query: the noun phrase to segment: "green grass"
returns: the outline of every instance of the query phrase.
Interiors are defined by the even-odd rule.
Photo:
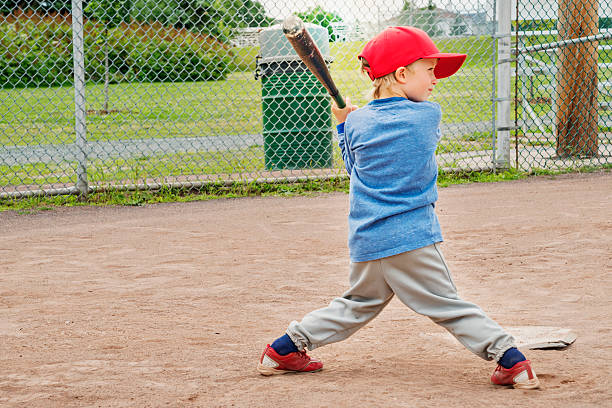
[[[110,114],[100,114],[103,101],[103,87],[99,85],[88,85],[86,90],[87,102],[87,140],[100,141],[189,137],[194,138],[262,134],[261,80],[256,80],[250,72],[231,74],[227,80],[215,82],[181,83],[111,84],[110,89]],[[74,143],[73,88],[66,87],[10,90],[0,90],[0,144],[7,146],[18,146]],[[160,179],[182,175],[251,173],[262,171],[263,153],[261,148],[237,150],[228,145],[228,151],[221,153],[197,152],[139,158],[101,160],[91,157],[88,166],[88,178],[90,182],[104,184],[141,183],[143,179]],[[432,100],[442,104],[444,122],[478,122],[489,120],[491,109],[489,81],[478,79],[487,73],[483,67],[466,68],[453,77],[440,81]],[[0,186],[27,185],[74,184],[76,163],[60,161],[55,164],[29,164],[18,166],[3,166],[0,175]],[[356,70],[338,71],[332,66],[333,75],[344,95],[350,96],[353,102],[361,106],[369,102],[366,96],[371,81]],[[465,135],[445,135],[444,153],[488,149],[490,145],[472,142],[472,132]],[[341,160],[336,160],[335,168],[342,168]]]
[[[95,159],[89,161],[87,171],[88,181],[92,186],[125,185],[162,182],[170,180],[180,180],[182,176],[218,175],[222,177],[230,175],[234,178],[246,175],[250,178],[255,174],[262,174],[265,170],[263,147],[256,145],[240,150],[231,150],[219,152],[195,152],[159,155],[144,155],[127,158],[116,158],[103,160]],[[20,185],[39,186],[63,184],[70,185],[74,184],[77,164],[73,162],[63,162],[59,163],[41,163],[12,166],[0,166],[0,188]],[[332,165],[334,169],[344,169],[339,147],[332,145]]]
[[[92,160],[88,165],[88,181],[94,185],[113,183],[138,184],[146,180],[157,180],[188,175],[249,173],[264,170],[263,149],[259,146],[255,146],[248,149],[239,151],[188,153],[166,155],[133,157],[128,159],[119,158],[106,160]],[[75,179],[76,163],[72,162],[65,162],[58,164],[30,164],[18,166],[0,166],[0,187],[5,187],[13,185],[45,185],[62,183],[67,184],[73,183]]]
[[[523,179],[529,176],[528,173],[514,169],[501,172],[461,172],[463,171],[454,172],[440,173],[438,179],[438,185],[441,187],[446,187],[457,184],[478,183],[492,182],[507,181]]]
[[[114,84],[110,86],[110,114],[100,114],[103,104],[103,85],[88,85],[86,90],[87,100],[87,138],[92,141],[105,140],[184,137],[212,137],[224,135],[259,134],[262,130],[261,82],[248,74],[241,73],[232,75],[225,81],[192,83]],[[51,144],[74,143],[74,110],[72,96],[73,88],[29,88],[16,90],[0,90],[0,144],[11,146],[21,146],[33,144]],[[453,77],[440,81],[431,100],[441,103],[445,122],[476,122],[488,120],[491,112],[490,87],[487,81],[474,80],[484,74],[479,68],[466,69]],[[353,102],[361,107],[368,102],[367,95],[371,82],[356,71],[332,71],[343,94],[350,97]]]
[[[245,182],[223,183],[211,183],[194,190],[163,187],[158,190],[138,190],[134,191],[110,190],[95,192],[90,194],[85,198],[74,195],[58,196],[41,196],[33,197],[0,199],[0,211],[15,211],[21,213],[29,213],[50,210],[62,206],[107,206],[112,205],[129,206],[171,202],[184,202],[201,201],[224,198],[235,198],[257,196],[284,196],[313,195],[338,191],[348,193],[348,179],[339,177],[323,180],[313,179],[308,181],[288,183],[289,182],[267,183]]]
[[[253,182],[211,183],[194,190],[163,187],[157,190],[138,190],[134,191],[114,190],[101,191],[92,193],[85,198],[74,195],[19,198],[0,198],[0,211],[13,211],[24,214],[53,210],[58,207],[75,206],[140,206],[150,204],[173,202],[189,202],[228,198],[240,198],[258,196],[293,196],[316,195],[333,192],[340,192],[349,193],[349,180],[345,177],[338,177],[323,180],[315,179],[298,182],[261,183]],[[440,173],[438,179],[438,186],[442,188],[458,184],[500,182],[524,179],[531,176],[548,176],[553,177],[561,174],[579,172],[584,173],[612,171],[612,165],[605,165],[601,167],[589,166],[555,171],[543,169],[537,169],[529,173],[513,169],[501,172],[460,172]]]
[[[227,80],[215,82],[179,83],[114,84],[110,86],[110,114],[99,113],[103,106],[103,85],[88,85],[86,90],[88,115],[87,120],[88,140],[101,140],[179,137],[201,137],[221,135],[249,134],[261,132],[261,83],[244,74],[234,74]],[[0,90],[0,144],[15,145],[72,143],[74,139],[73,129],[74,119],[73,88],[29,88],[16,90]]]
[[[492,149],[492,137],[491,132],[474,132],[465,134],[458,137],[442,137],[438,145],[436,152],[438,154],[473,151],[490,150]]]
[[[261,133],[262,126],[261,95],[261,81],[254,78],[255,59],[260,47],[231,48],[233,72],[226,80],[190,83],[132,83],[110,84],[110,114],[101,114],[104,102],[103,85],[88,84],[86,89],[88,140],[138,139],[143,138],[202,137]],[[57,144],[73,142],[74,111],[73,100],[75,90],[71,87],[48,88],[0,89],[0,144],[18,146],[34,144]],[[439,48],[468,53],[468,59],[463,69],[456,76],[440,81],[432,100],[439,102],[443,106],[444,120],[452,122],[483,121],[491,114],[491,71],[489,67],[492,40],[486,37],[440,39]],[[368,102],[366,95],[370,88],[370,80],[359,73],[357,57],[366,41],[345,43],[330,43],[330,49],[334,61],[331,65],[332,74],[343,95],[351,97],[354,104],[363,105]]]
[[[58,164],[52,163],[48,164],[44,163],[30,164],[26,164],[18,166],[8,166],[4,165],[0,166],[0,187],[27,185],[45,185],[61,183],[69,183],[74,182],[76,171],[76,164],[69,162],[63,162]]]

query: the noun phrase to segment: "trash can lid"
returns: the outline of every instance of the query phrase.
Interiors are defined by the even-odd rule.
[[[272,61],[286,60],[294,58],[299,59],[295,51],[285,36],[282,29],[282,24],[277,24],[264,29],[259,33],[260,53],[263,62]],[[310,35],[324,57],[330,57],[329,37],[327,28],[314,24],[305,22],[304,24]]]

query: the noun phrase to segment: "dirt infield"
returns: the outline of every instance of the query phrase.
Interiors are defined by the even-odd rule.
[[[394,299],[380,316],[348,340],[318,349],[311,353],[324,361],[326,369],[316,374],[261,377],[254,369],[264,345],[283,332],[288,322],[324,305],[347,288],[346,220],[348,196],[340,193],[313,197],[229,199],[195,203],[113,208],[66,208],[29,215],[0,212],[0,406],[5,407],[425,407],[605,407],[612,401],[612,347],[609,337],[612,333],[612,172],[535,178],[514,182],[462,185],[441,189],[437,208],[446,241],[442,247],[461,296],[478,304],[505,327],[548,326],[571,328],[579,338],[565,350],[528,350],[544,388],[534,392],[492,386],[488,381],[495,364],[475,357],[427,319],[416,314]]]

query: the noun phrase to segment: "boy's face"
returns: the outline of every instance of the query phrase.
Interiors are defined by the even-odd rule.
[[[430,96],[437,82],[434,72],[438,60],[434,58],[429,58],[425,59],[419,59],[412,64],[410,69],[405,67],[399,68],[396,72],[396,78],[400,85],[401,89],[407,99],[418,102],[426,101]]]

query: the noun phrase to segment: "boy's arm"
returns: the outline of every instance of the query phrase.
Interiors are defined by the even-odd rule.
[[[345,124],[344,122],[337,125],[338,139],[338,144],[340,148],[344,164],[348,174],[350,177],[352,170],[353,164],[352,155],[349,150],[346,143],[345,130]]]
[[[340,148],[345,167],[349,176],[351,175],[353,164],[353,158],[349,148],[347,145],[345,133],[345,122],[349,113],[359,108],[358,106],[352,105],[348,96],[346,99],[346,107],[341,109],[340,110],[332,99],[332,112],[338,122],[337,128],[338,136],[338,144]]]

